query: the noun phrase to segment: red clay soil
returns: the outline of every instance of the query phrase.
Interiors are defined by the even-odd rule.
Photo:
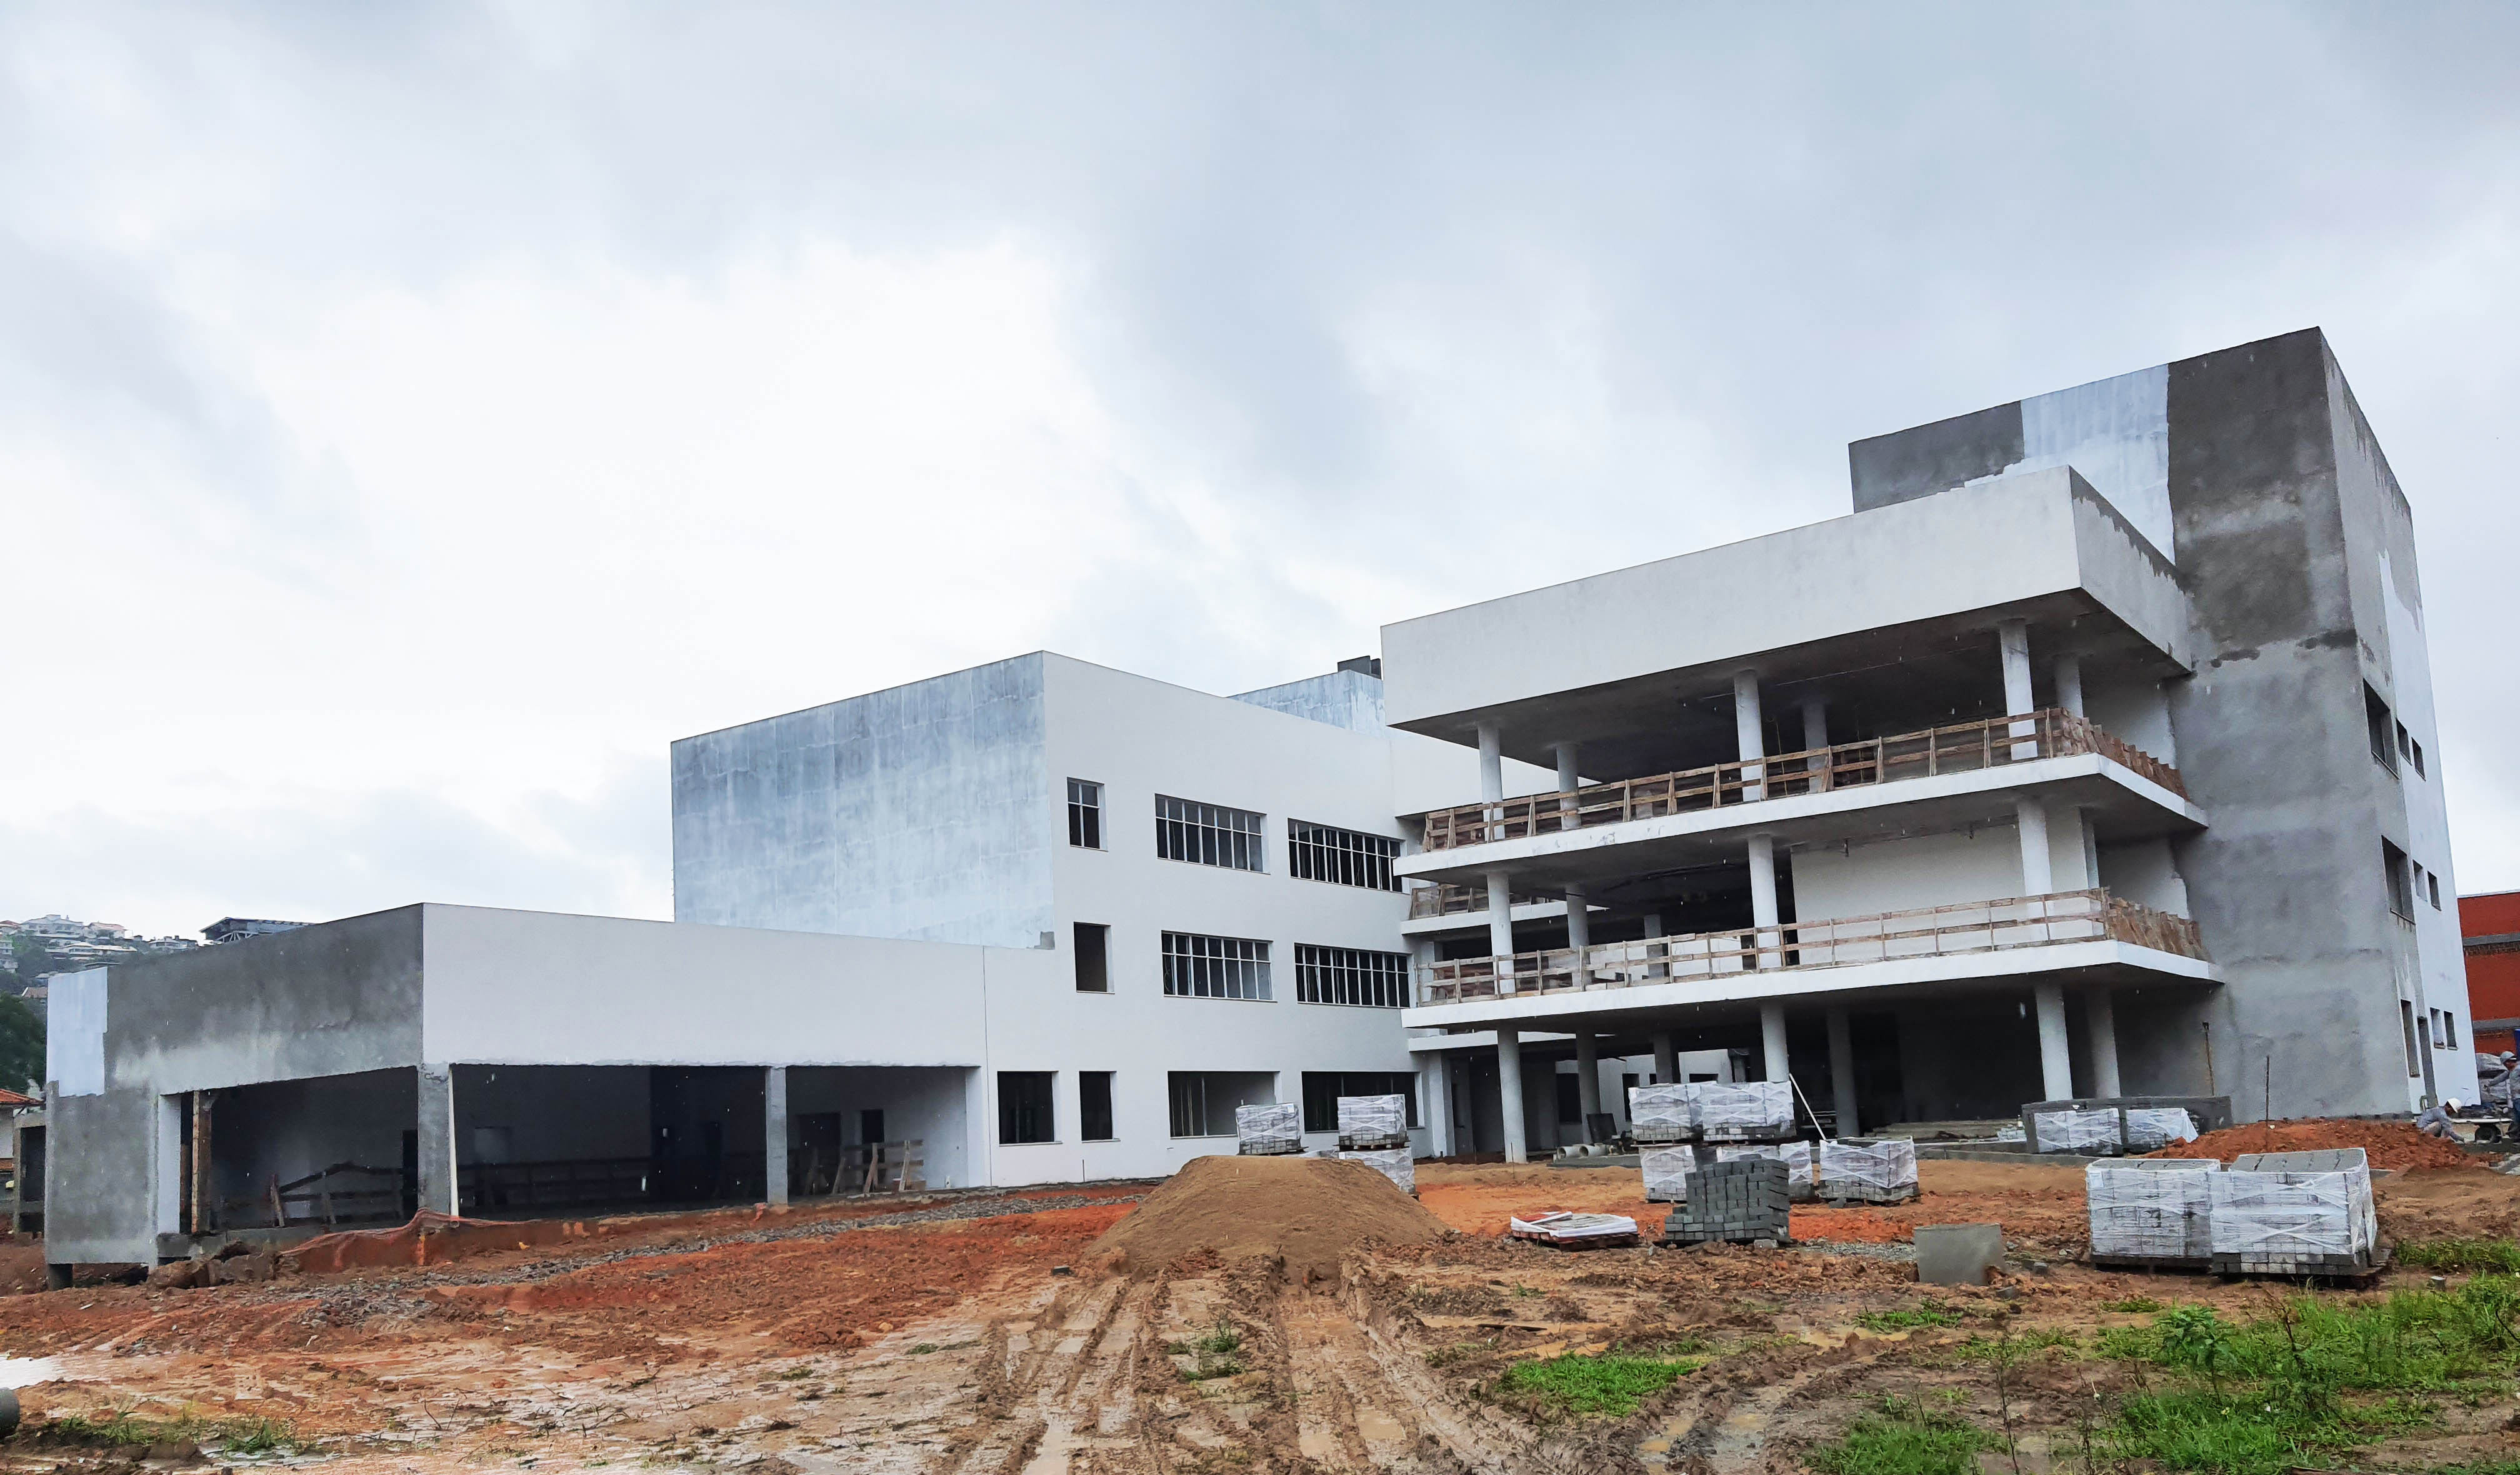
[[[2485,1160],[2467,1152],[2454,1142],[2425,1136],[2407,1123],[2316,1119],[2233,1127],[2203,1136],[2192,1141],[2174,1144],[2150,1156],[2168,1158],[2209,1158],[2227,1162],[2245,1153],[2322,1150],[2361,1147],[2366,1151],[2370,1168],[2406,1171],[2485,1167]]]
[[[1432,1242],[1447,1235],[1446,1224],[1364,1163],[1292,1155],[1257,1157],[1201,1157],[1188,1163],[1093,1246],[1093,1258],[1117,1268],[1156,1270],[1207,1252],[1228,1260],[1259,1257],[1282,1262],[1285,1274],[1298,1281],[1330,1277],[1343,1257],[1368,1244],[1396,1245]]]

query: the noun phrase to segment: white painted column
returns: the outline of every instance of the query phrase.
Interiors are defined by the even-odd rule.
[[[789,1119],[787,1066],[765,1067],[764,1084],[765,1178],[766,1201],[775,1206],[789,1203]]]
[[[1653,1034],[1651,1038],[1655,1063],[1655,1081],[1659,1084],[1674,1084],[1679,1077],[1675,1038],[1670,1031],[1661,1031]]]
[[[1480,723],[1476,727],[1483,801],[1489,803],[1500,803],[1505,797],[1502,768],[1501,728],[1495,723]]]
[[[1573,793],[1580,785],[1580,774],[1578,765],[1579,743],[1572,741],[1561,741],[1552,745],[1556,768],[1556,788],[1561,793]]]
[[[1824,698],[1811,697],[1802,702],[1803,745],[1807,751],[1822,752],[1830,746],[1826,718],[1826,703]],[[1824,754],[1808,760],[1806,766],[1814,772],[1813,789],[1822,792],[1830,786],[1826,774],[1827,760]]]
[[[1584,1119],[1578,1140],[1592,1142],[1592,1117],[1601,1111],[1597,1037],[1588,1029],[1579,1029],[1576,1035],[1576,1056],[1579,1092],[1579,1110]]]
[[[2053,666],[2053,674],[2058,707],[2077,717],[2086,716],[2079,656],[2071,652],[2056,656]]]
[[[2034,986],[2035,1010],[2037,1017],[2044,1090],[2048,1100],[2071,1099],[2073,1095],[2067,1026],[2061,984],[2041,983]]]
[[[1998,622],[2005,715],[2029,714],[2035,710],[2026,620],[2013,619]],[[2024,761],[2038,756],[2035,741],[2015,740],[2009,754],[2014,761]],[[2010,736],[2017,739],[2035,738],[2035,724],[2018,721],[2009,727]]]
[[[2016,796],[2015,806],[2018,825],[2023,897],[2048,896],[2054,890],[2051,856],[2048,843],[2047,813],[2042,803],[2032,796]]]
[[[1428,1129],[1430,1154],[1437,1157],[1455,1156],[1449,1055],[1442,1052],[1430,1052],[1420,1057],[1418,1074],[1421,1084],[1421,1112]]]
[[[1498,993],[1512,993],[1512,956],[1514,951],[1510,912],[1509,872],[1502,870],[1485,872],[1491,953],[1495,967]]]
[[[1742,798],[1745,802],[1764,798],[1764,767],[1754,762],[1764,756],[1764,728],[1758,684],[1758,672],[1753,668],[1735,672],[1734,686],[1737,756],[1744,761]]]
[[[2085,994],[2085,1006],[2095,1095],[2109,1099],[2123,1095],[2114,1024],[2113,1000],[2110,989],[2103,986],[2091,989]]]
[[[1590,987],[1592,982],[1588,952],[1590,946],[1588,899],[1584,889],[1568,886],[1563,893],[1565,906],[1569,947],[1575,955],[1572,965],[1578,988]]]
[[[1779,907],[1774,857],[1774,836],[1764,833],[1748,836],[1747,845],[1754,925],[1757,929],[1758,946],[1763,950],[1775,948],[1778,943]],[[1764,951],[1747,963],[1751,968],[1781,964],[1781,955],[1772,961]]]
[[[1519,1164],[1528,1160],[1521,1056],[1517,1029],[1501,1027],[1497,1030],[1500,1092],[1506,1161]]]
[[[1780,1003],[1770,1002],[1761,1006],[1762,1039],[1765,1061],[1765,1079],[1772,1082],[1788,1080],[1789,1072],[1784,1011]]]
[[[1841,1138],[1860,1135],[1849,1014],[1844,1006],[1832,1006],[1826,1012],[1827,1037],[1837,1137]]]
[[[2079,884],[2083,889],[2097,889],[2101,886],[2095,827],[2089,808],[2078,807],[2075,811],[2081,844],[2082,877]]]

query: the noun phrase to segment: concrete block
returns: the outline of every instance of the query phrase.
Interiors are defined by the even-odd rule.
[[[2002,1261],[2003,1249],[2001,1225],[1989,1223],[1917,1227],[1913,1235],[1920,1283],[1959,1285],[1985,1285],[1990,1272]]]

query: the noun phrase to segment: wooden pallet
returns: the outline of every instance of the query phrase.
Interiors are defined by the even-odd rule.
[[[2095,1269],[2130,1272],[2155,1272],[2205,1273],[2211,1269],[2208,1257],[2174,1257],[2109,1256],[2092,1255],[2087,1262]]]

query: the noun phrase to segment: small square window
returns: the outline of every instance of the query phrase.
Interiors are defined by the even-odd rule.
[[[1056,1140],[1052,1093],[1054,1072],[1003,1071],[998,1074],[999,1092],[1000,1142],[1010,1144],[1044,1143]]]
[[[2441,894],[2438,873],[2427,873],[2427,886],[2430,904],[2434,910],[2442,910]]]
[[[1067,800],[1069,838],[1072,847],[1100,850],[1103,848],[1102,821],[1102,784],[1069,778],[1067,782]]]
[[[2398,748],[2402,758],[2411,758],[2411,741],[2410,737],[2403,722],[2396,724],[2396,737]]]
[[[2426,777],[2426,769],[2423,749],[2419,740],[2410,740],[2409,756],[2412,767],[2419,777]]]

